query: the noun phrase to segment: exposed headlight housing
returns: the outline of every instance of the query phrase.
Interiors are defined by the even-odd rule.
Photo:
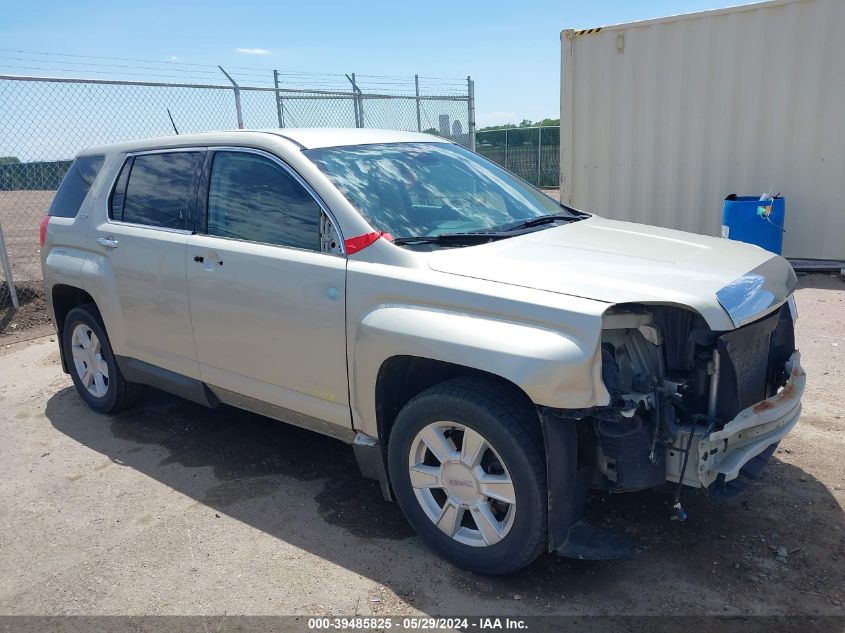
[[[716,294],[719,303],[726,311],[737,328],[761,317],[783,304],[790,296],[797,286],[797,279],[793,269],[787,260],[779,256],[775,256],[722,288]],[[789,306],[793,313],[793,319],[797,314],[793,305]]]

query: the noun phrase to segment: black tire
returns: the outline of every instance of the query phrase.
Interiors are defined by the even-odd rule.
[[[439,384],[417,395],[401,410],[390,433],[388,451],[388,465],[395,497],[406,518],[422,540],[443,557],[457,565],[472,571],[489,574],[502,574],[514,572],[529,564],[543,552],[547,544],[547,496],[544,452],[541,431],[536,410],[521,392],[506,384],[472,378],[459,378]],[[513,523],[505,536],[497,543],[481,547],[474,547],[457,541],[440,530],[422,509],[411,485],[408,463],[414,439],[425,426],[438,421],[456,422],[481,434],[500,456],[511,476],[517,501]]]
[[[72,309],[67,315],[64,324],[62,335],[63,352],[74,384],[79,394],[94,411],[106,414],[116,412],[134,405],[143,393],[143,385],[127,381],[123,376],[118,366],[99,312],[94,304],[85,304]],[[105,395],[98,397],[88,391],[82,382],[74,363],[72,351],[72,335],[75,328],[81,324],[85,325],[100,340],[101,356],[107,365],[109,378]]]

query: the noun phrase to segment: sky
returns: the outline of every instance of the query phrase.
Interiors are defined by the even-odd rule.
[[[138,73],[127,79],[146,79],[139,62],[108,61],[98,57],[137,59],[170,62],[173,76],[226,82],[212,66],[192,66],[188,64],[216,64],[240,69],[233,73],[243,84],[274,69],[310,73],[352,73],[411,77],[415,74],[459,80],[471,75],[475,82],[477,126],[559,117],[560,30],[586,28],[742,4],[745,0],[543,0],[464,2],[375,0],[343,1],[299,0],[295,2],[238,0],[108,2],[39,0],[35,2],[0,0],[0,74],[69,75],[104,78],[115,72]]]

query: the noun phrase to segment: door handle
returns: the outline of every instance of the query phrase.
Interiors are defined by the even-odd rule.
[[[195,262],[202,263],[204,262],[204,257],[202,256],[195,256],[194,259]]]
[[[104,237],[97,238],[97,243],[104,247],[113,249],[118,247],[119,243],[117,240],[112,239]]]

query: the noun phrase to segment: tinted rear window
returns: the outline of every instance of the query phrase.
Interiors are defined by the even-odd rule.
[[[76,217],[83,201],[88,193],[92,184],[103,164],[104,156],[88,156],[75,159],[59,187],[48,212],[49,216],[54,216],[70,218]]]
[[[175,229],[186,229],[193,228],[192,211],[195,194],[194,184],[196,171],[202,154],[198,152],[168,152],[164,153],[140,155],[134,158],[129,175],[123,202],[122,217],[123,222]]]

